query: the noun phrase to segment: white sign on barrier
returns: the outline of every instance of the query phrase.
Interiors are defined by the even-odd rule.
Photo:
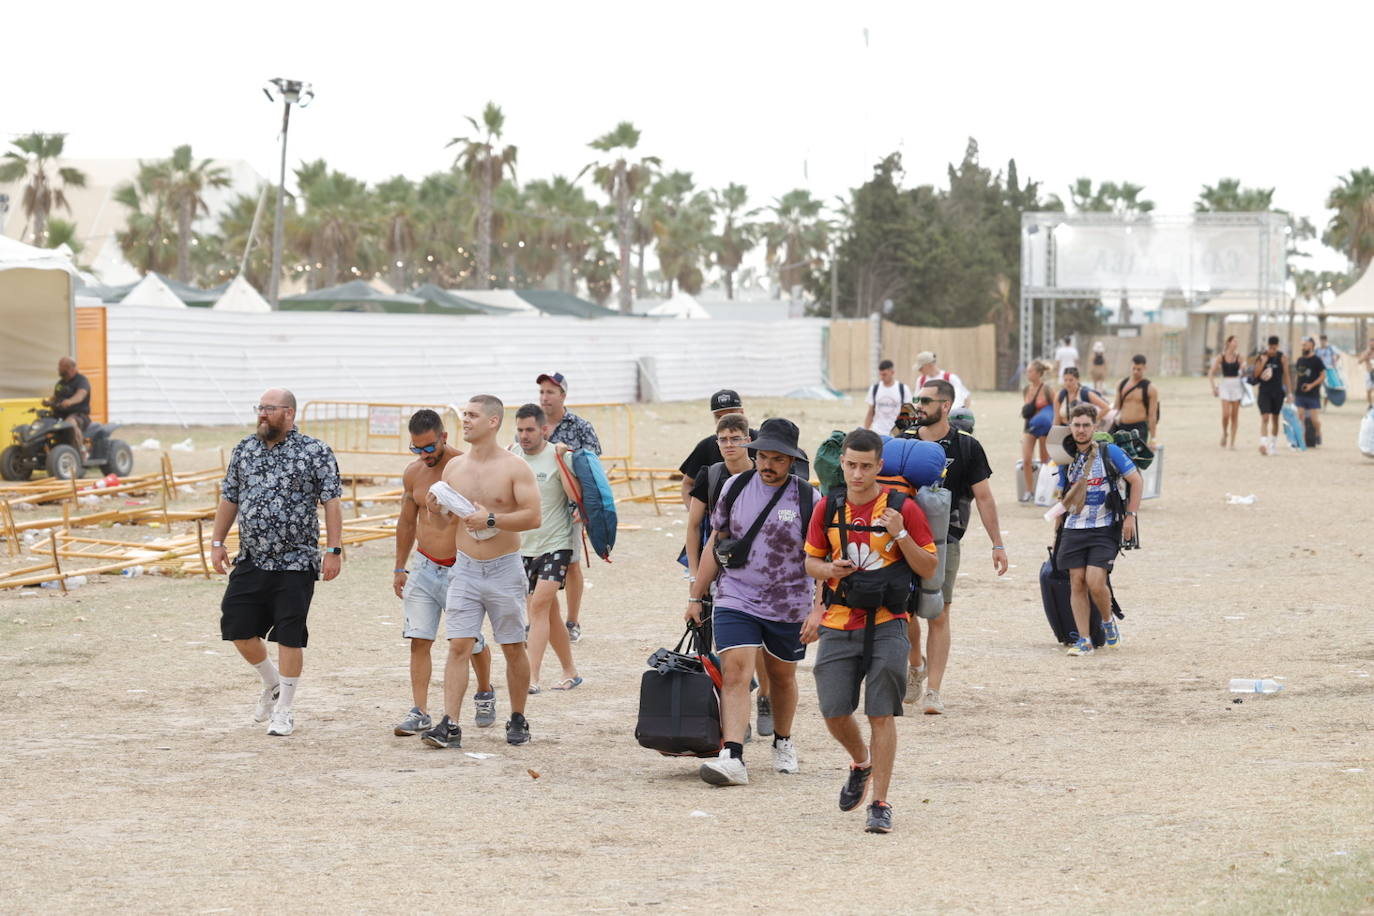
[[[379,437],[398,437],[400,433],[401,412],[399,407],[370,407],[368,419],[370,436]]]

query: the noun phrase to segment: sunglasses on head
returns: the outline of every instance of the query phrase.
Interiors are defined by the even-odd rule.
[[[413,445],[409,447],[410,451],[415,454],[431,454],[436,451],[440,444],[438,441],[425,446],[415,446]]]

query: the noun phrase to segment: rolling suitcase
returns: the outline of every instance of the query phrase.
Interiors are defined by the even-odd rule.
[[[639,708],[635,737],[640,745],[668,756],[715,757],[722,747],[719,697],[720,675],[707,654],[698,631],[690,626],[674,649],[659,649],[648,659],[649,669],[642,675]]]
[[[1074,620],[1070,600],[1069,572],[1056,569],[1054,550],[1051,546],[1048,559],[1042,565],[1040,573],[1040,586],[1045,614],[1057,641],[1064,645],[1074,645],[1077,637],[1077,626]],[[1091,637],[1094,647],[1101,647],[1106,640],[1098,607],[1093,602],[1091,613]],[[1112,614],[1119,619],[1124,619],[1124,614],[1112,593]],[[1110,590],[1110,576],[1107,583]]]

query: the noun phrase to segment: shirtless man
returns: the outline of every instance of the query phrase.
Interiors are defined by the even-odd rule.
[[[506,741],[514,746],[529,742],[530,732],[524,711],[530,679],[530,667],[525,645],[527,581],[521,556],[520,532],[537,529],[541,524],[540,497],[534,474],[526,461],[497,444],[496,437],[503,420],[504,405],[497,397],[478,394],[461,411],[463,437],[471,450],[448,461],[441,480],[472,503],[472,511],[454,527],[456,558],[446,602],[446,630],[450,645],[444,676],[445,716],[421,737],[427,745],[439,748],[460,747],[461,729],[451,715],[460,709],[468,684],[467,668],[485,616],[490,620],[494,639],[505,655],[508,689],[512,711],[506,726]],[[443,512],[432,487],[425,502],[430,512]]]
[[[407,466],[403,475],[403,492],[396,534],[396,561],[393,580],[393,592],[403,600],[404,625],[403,638],[410,640],[409,667],[414,706],[403,720],[393,727],[396,736],[412,736],[433,727],[427,703],[432,670],[431,652],[445,604],[450,570],[453,566],[457,519],[450,515],[434,514],[424,507],[431,485],[439,480],[447,464],[462,453],[447,443],[442,419],[434,410],[420,409],[409,419],[410,451],[419,457]],[[495,695],[491,680],[491,656],[480,633],[471,658],[479,689],[475,696],[477,727],[489,727],[495,723]],[[411,552],[418,539],[418,551],[412,560]]]
[[[1156,439],[1160,403],[1158,391],[1145,376],[1148,361],[1142,353],[1132,357],[1131,375],[1119,384],[1118,393],[1114,407],[1117,412],[1116,429],[1134,429],[1146,444],[1153,446]]]

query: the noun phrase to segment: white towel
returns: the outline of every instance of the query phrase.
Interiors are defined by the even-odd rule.
[[[430,492],[445,511],[462,519],[466,518],[474,513],[476,509],[472,503],[446,483],[439,481],[430,486]],[[498,533],[498,529],[487,529],[469,533],[476,540],[484,540],[494,536]]]

